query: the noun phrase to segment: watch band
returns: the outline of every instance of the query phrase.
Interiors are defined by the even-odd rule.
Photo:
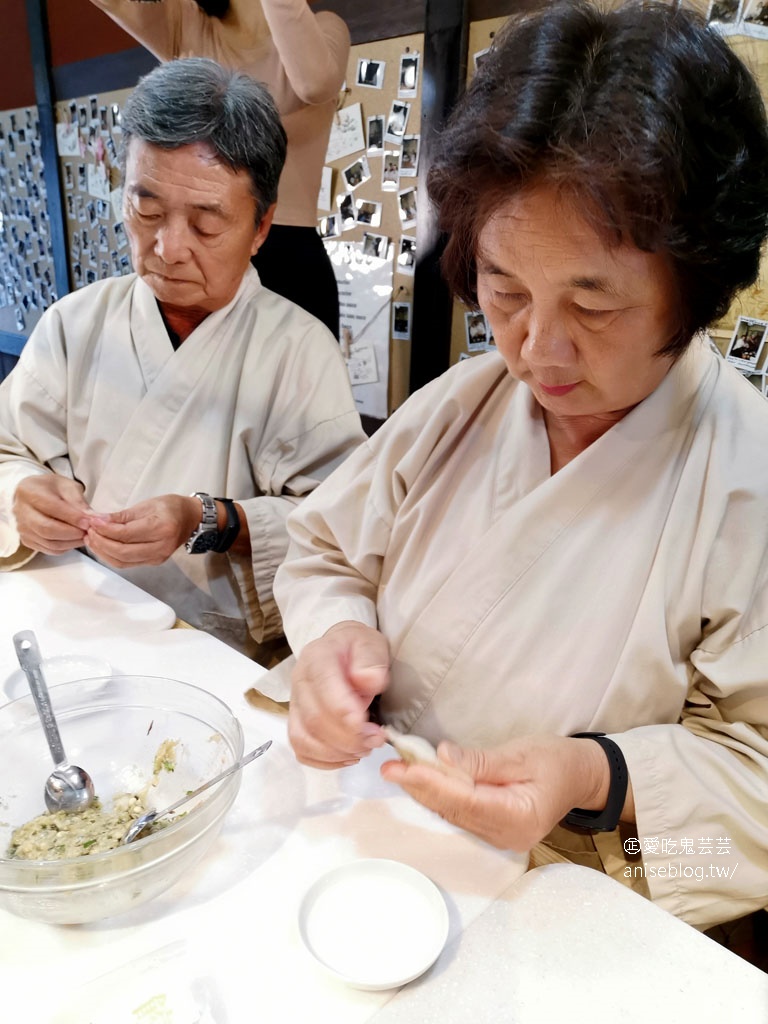
[[[219,538],[217,527],[218,515],[214,499],[205,492],[194,492],[193,496],[200,500],[202,507],[201,522],[186,542],[185,547],[190,554],[200,554],[213,549]]]
[[[221,502],[226,511],[227,521],[223,530],[219,531],[217,544],[212,549],[218,553],[224,553],[231,548],[239,534],[241,526],[240,520],[235,503],[232,499],[217,497],[212,500]]]
[[[601,746],[607,757],[610,769],[610,781],[606,807],[601,811],[597,811],[574,808],[563,818],[561,825],[580,831],[613,831],[617,828],[626,797],[629,779],[627,765],[620,747],[603,733],[574,733],[570,738],[590,738]]]

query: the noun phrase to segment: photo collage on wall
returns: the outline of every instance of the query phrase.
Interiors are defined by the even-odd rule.
[[[707,13],[707,20],[723,34],[751,36],[755,38],[768,39],[768,0],[710,0]]]
[[[766,359],[768,352],[765,344],[768,333],[768,320],[739,316],[725,353],[725,359],[741,371],[760,392],[768,398],[768,363]]]
[[[44,180],[38,115],[36,107],[0,112],[0,329],[27,336],[43,311],[56,300],[54,268],[46,189]]]
[[[101,279],[132,273],[128,240],[122,222],[122,194],[118,164],[118,151],[121,139],[120,117],[121,103],[113,97],[90,96],[57,104],[57,144],[68,238],[71,285],[76,289]]]
[[[363,256],[386,258],[392,248],[395,274],[413,277],[416,260],[417,181],[420,145],[419,124],[420,112],[414,109],[420,86],[421,54],[406,47],[396,61],[353,55],[350,64],[353,88],[345,88],[345,95],[352,95],[356,101],[347,103],[337,112],[328,147],[324,179],[318,202],[318,230],[323,239],[340,240],[349,232],[349,241],[361,242]],[[406,340],[410,338],[410,303],[406,309],[399,309],[393,338]]]

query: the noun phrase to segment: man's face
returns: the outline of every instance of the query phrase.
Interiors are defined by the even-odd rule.
[[[134,138],[129,142],[124,187],[124,224],[130,240],[134,270],[147,283],[163,307],[209,313],[225,306],[233,299],[251,259],[267,236],[273,213],[273,207],[256,227],[256,201],[252,193],[250,176],[246,170],[233,171],[219,162],[206,144],[196,143],[170,151]]]

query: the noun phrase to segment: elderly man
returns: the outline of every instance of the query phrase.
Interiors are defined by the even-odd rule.
[[[165,63],[140,81],[123,113],[124,220],[136,274],[94,284],[55,303],[32,334],[13,373],[0,385],[0,568],[17,568],[39,551],[55,555],[85,545],[93,555],[170,605],[188,622],[213,633],[249,655],[266,660],[268,643],[281,634],[281,620],[272,595],[273,576],[286,551],[286,514],[364,439],[339,348],[328,330],[296,305],[262,287],[250,261],[269,232],[285,150],[285,135],[274,104],[261,84],[208,60],[196,58]]]

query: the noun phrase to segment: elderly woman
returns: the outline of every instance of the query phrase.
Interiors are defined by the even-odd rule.
[[[458,293],[485,311],[499,350],[461,363],[418,393],[291,516],[289,560],[277,574],[276,594],[298,662],[293,675],[290,736],[299,760],[324,769],[351,764],[385,742],[378,720],[438,742],[441,761],[454,771],[388,761],[382,773],[436,812],[499,847],[533,851],[533,863],[569,858],[645,888],[660,905],[702,928],[768,904],[768,411],[762,396],[697,336],[757,274],[768,209],[768,134],[762,101],[753,79],[721,38],[685,11],[647,4],[603,14],[579,2],[552,6],[508,26],[451,120],[429,185],[449,239],[444,266]]]
[[[281,622],[272,591],[273,577],[287,550],[286,516],[363,438],[343,360],[330,331],[296,305],[264,288],[250,262],[269,230],[285,153],[285,134],[269,92],[251,78],[205,59],[193,58],[163,64],[141,80],[127,102],[123,117],[124,220],[136,274],[100,281],[60,300],[47,311],[25,347],[18,365],[0,387],[0,570],[16,568],[38,552],[56,555],[86,545],[94,555],[171,606],[185,621],[211,632],[247,654],[269,662],[271,646],[281,641]]]

